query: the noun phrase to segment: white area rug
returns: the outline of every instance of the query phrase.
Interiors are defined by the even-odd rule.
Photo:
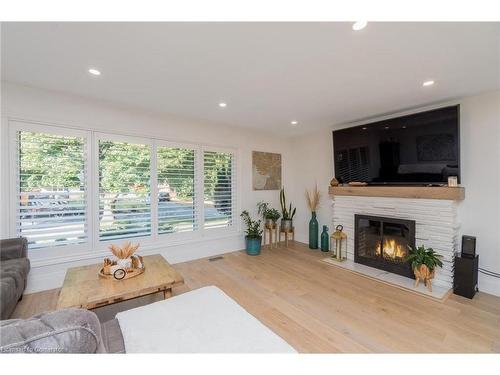
[[[116,314],[121,328],[127,353],[297,353],[291,346],[259,321],[218,288],[214,286],[209,286],[185,293],[166,300],[140,307]]]

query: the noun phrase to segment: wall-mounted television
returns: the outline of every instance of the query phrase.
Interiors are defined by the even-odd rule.
[[[456,105],[360,125],[339,130],[333,131],[333,137],[335,176],[341,183],[358,182],[365,182],[372,185],[398,185],[403,184],[414,185],[447,184],[448,176],[457,176],[460,183],[460,154],[459,117],[460,107]]]

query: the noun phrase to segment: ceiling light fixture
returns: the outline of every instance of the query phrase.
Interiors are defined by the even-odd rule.
[[[291,125],[297,125],[298,123],[298,121],[294,120],[292,122],[291,120]]]
[[[93,68],[89,68],[91,69],[88,69],[88,72],[93,75],[97,76],[101,75],[101,72],[98,70]]]
[[[435,82],[432,80],[429,80],[424,82],[423,83],[422,85],[425,86],[423,87],[430,86],[434,85]]]
[[[367,127],[363,127],[362,130],[367,130]]]
[[[227,107],[227,103],[223,102],[220,102],[219,105],[219,107],[223,108]]]
[[[357,21],[352,25],[352,29],[355,31],[358,31],[364,29],[367,25],[367,21]]]

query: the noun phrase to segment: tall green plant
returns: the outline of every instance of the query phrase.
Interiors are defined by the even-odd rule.
[[[410,262],[412,269],[419,267],[424,264],[428,267],[429,271],[433,271],[436,266],[442,267],[443,265],[441,260],[442,256],[438,254],[431,248],[426,248],[422,245],[421,247],[415,248],[410,246],[409,251],[410,253],[406,259],[406,261]]]
[[[282,215],[282,219],[285,220],[292,220],[295,215],[296,211],[296,207],[292,209],[292,203],[290,203],[288,208],[287,208],[285,192],[283,187],[280,192],[280,200]]]
[[[260,238],[263,232],[264,231],[260,228],[261,222],[260,220],[252,220],[248,212],[249,211],[244,210],[240,215],[245,223],[246,227],[247,225],[247,230],[245,231],[246,235],[247,238],[252,239]]]

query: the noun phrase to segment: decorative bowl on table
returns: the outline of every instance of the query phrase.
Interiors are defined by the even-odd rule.
[[[139,248],[140,244],[132,245],[129,241],[121,247],[114,245],[110,245],[109,248],[115,257],[109,258],[104,258],[103,265],[99,272],[99,276],[109,279],[122,280],[134,277],[142,274],[145,270],[145,268],[142,256],[138,255],[134,255],[135,251]]]

